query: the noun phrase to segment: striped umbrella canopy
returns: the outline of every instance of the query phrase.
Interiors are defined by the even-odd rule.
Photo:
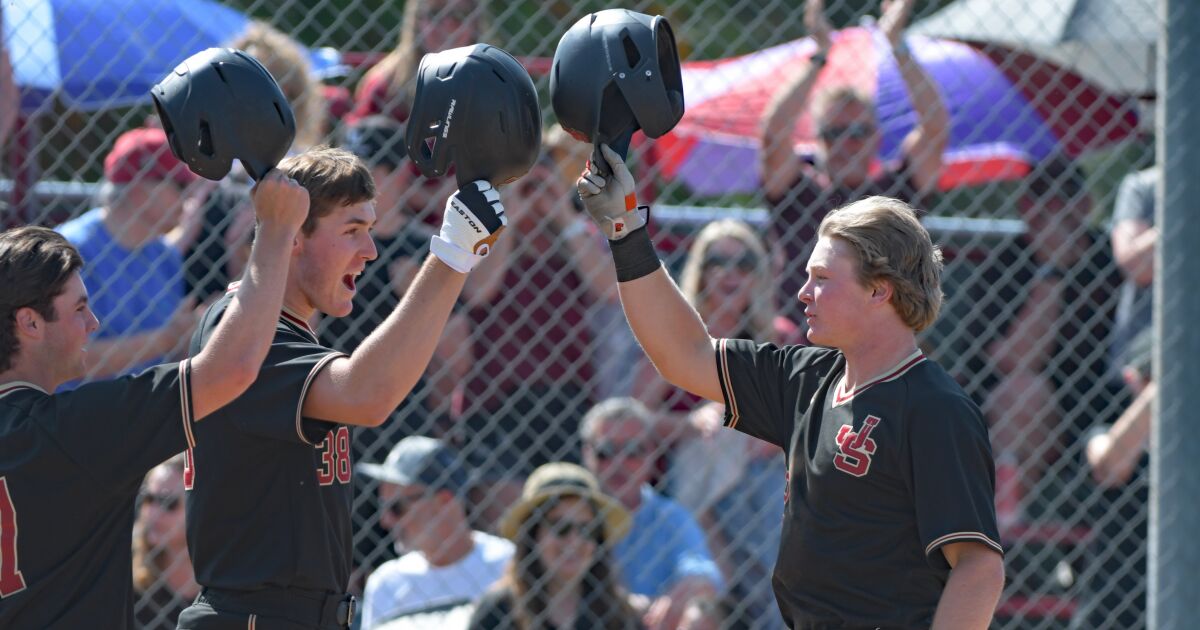
[[[905,40],[913,56],[932,77],[950,114],[951,126],[940,187],[944,189],[1022,177],[1034,163],[1057,151],[1074,156],[1132,137],[1137,131],[1137,104],[1133,98],[1109,94],[1075,74],[1030,54],[991,46],[982,48],[951,40],[912,36]],[[652,143],[652,157],[667,178],[684,182],[696,195],[755,192],[761,179],[758,171],[759,127],[764,109],[779,86],[793,76],[796,66],[815,52],[815,43],[806,38],[731,59],[685,63],[683,74],[687,112],[674,131]],[[896,63],[882,34],[869,26],[837,31],[828,58],[812,94],[834,86],[851,85],[874,99],[881,135],[879,163],[898,160],[902,140],[918,121]],[[797,123],[793,140],[799,153],[812,157],[817,145],[814,121],[805,113]]]

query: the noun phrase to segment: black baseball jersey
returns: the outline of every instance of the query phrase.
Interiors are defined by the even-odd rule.
[[[788,455],[788,476],[781,544],[772,583],[784,618],[792,628],[839,627],[929,628],[950,569],[939,548],[949,543],[975,541],[1002,553],[994,513],[994,470],[987,429],[979,409],[940,367],[917,352],[883,376],[848,392],[844,387],[845,359],[839,351],[812,347],[761,345],[742,340],[719,340],[715,357],[726,406],[725,425],[783,447]]]
[[[314,333],[303,320],[285,310],[276,328],[275,337],[257,379],[246,392],[204,422],[197,430],[199,446],[189,451],[185,473],[187,541],[197,580],[203,586],[224,589],[293,588],[342,593],[348,586],[351,557],[350,505],[352,496],[349,428],[337,424],[303,417],[301,411],[308,389],[318,372],[341,354],[319,345]],[[193,339],[191,351],[196,354],[208,340],[232,298],[228,294],[209,309]]]
[[[133,627],[131,540],[137,494],[146,471],[192,445],[192,410],[189,361],[153,367],[134,376],[83,385],[71,391],[50,395],[32,384],[16,382],[0,384],[0,629],[77,628],[129,628]]]

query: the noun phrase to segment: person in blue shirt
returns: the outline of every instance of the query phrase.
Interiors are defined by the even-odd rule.
[[[700,596],[715,596],[723,584],[722,576],[708,548],[703,532],[692,514],[676,502],[655,492],[647,482],[653,473],[656,443],[647,437],[652,435],[653,416],[643,404],[633,398],[613,398],[599,404],[587,413],[581,423],[584,463],[598,479],[604,493],[617,499],[634,517],[630,533],[614,547],[614,555],[629,592],[646,598],[643,620],[648,628],[677,628],[690,599]]]
[[[196,178],[170,151],[162,129],[138,128],[122,134],[105,160],[105,178],[99,206],[57,228],[80,252],[86,262],[81,275],[101,324],[90,347],[93,360],[88,377],[101,378],[132,372],[163,361],[189,339],[199,313],[191,301],[185,299],[182,254],[163,237],[179,224],[185,191]]]

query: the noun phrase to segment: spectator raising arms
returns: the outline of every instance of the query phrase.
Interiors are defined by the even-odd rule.
[[[770,233],[773,244],[781,246],[788,268],[782,277],[783,305],[787,314],[798,320],[801,308],[794,297],[805,279],[800,266],[815,243],[816,229],[825,215],[834,208],[873,195],[886,195],[914,203],[916,195],[932,190],[941,174],[943,152],[948,140],[949,117],[935,83],[909,52],[903,37],[915,0],[886,1],[878,25],[892,51],[917,116],[915,125],[902,142],[900,164],[878,165],[878,151],[881,139],[874,101],[848,86],[835,88],[812,97],[811,93],[833,43],[830,25],[823,14],[824,0],[808,0],[805,11],[805,24],[817,47],[808,64],[799,68],[794,78],[779,89],[765,111],[761,127],[761,170],[764,192],[771,210]],[[793,149],[792,139],[796,123],[805,115],[810,115],[818,138],[816,165],[807,164]]]

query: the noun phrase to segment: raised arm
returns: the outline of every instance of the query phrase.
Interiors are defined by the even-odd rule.
[[[229,307],[204,349],[191,362],[191,389],[195,418],[199,420],[240,396],[254,381],[270,347],[282,307],[290,257],[297,234],[310,209],[307,189],[275,170],[257,184],[253,192],[255,209],[258,220],[257,231],[248,265]]]
[[[817,44],[817,52],[810,58],[810,62],[798,70],[797,74],[778,89],[765,109],[760,128],[760,168],[765,193],[768,198],[776,199],[782,197],[799,176],[803,163],[793,149],[792,139],[797,121],[806,109],[810,94],[831,46],[830,36],[831,28],[824,14],[824,0],[809,0],[805,8],[805,22],[807,30]]]
[[[305,400],[303,412],[306,416],[347,424],[370,426],[379,426],[403,400],[424,372],[436,348],[452,309],[462,290],[469,271],[482,261],[490,250],[507,223],[498,193],[484,181],[470,184],[450,197],[447,203],[441,233],[432,240],[430,254],[407,293],[389,317],[365,339],[352,356],[335,360],[316,377]]]
[[[949,116],[936,84],[910,53],[903,40],[903,33],[912,11],[915,0],[885,0],[879,25],[886,38],[890,43],[903,80],[917,116],[917,124],[903,140],[902,148],[913,183],[919,192],[935,189],[941,173],[943,156],[949,137]]]
[[[621,158],[606,146],[602,146],[603,155],[613,169],[613,174],[607,181],[589,168],[579,182],[579,190],[589,213],[608,238],[615,264],[621,302],[632,330],[648,357],[663,377],[676,386],[719,403],[723,400],[715,364],[714,343],[697,312],[686,300],[659,260],[646,230],[647,208],[637,208],[634,194],[635,186],[632,176]]]

